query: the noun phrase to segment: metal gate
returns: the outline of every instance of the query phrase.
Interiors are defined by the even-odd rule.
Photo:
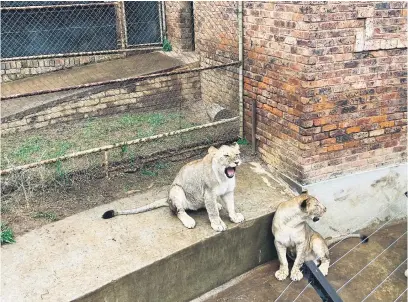
[[[1,1],[1,58],[8,58],[48,56],[66,54],[115,52],[130,48],[136,48],[141,46],[162,45],[163,24],[162,19],[162,2],[156,1],[118,1],[104,2],[76,1],[72,2],[56,1]]]

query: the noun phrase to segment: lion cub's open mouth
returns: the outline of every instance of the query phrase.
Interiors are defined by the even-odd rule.
[[[234,177],[236,169],[235,167],[228,167],[225,169],[225,173],[228,178],[230,178]]]

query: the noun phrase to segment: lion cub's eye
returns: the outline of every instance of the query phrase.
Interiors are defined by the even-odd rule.
[[[228,158],[230,156],[227,154],[223,155]]]

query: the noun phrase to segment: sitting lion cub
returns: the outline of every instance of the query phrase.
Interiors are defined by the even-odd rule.
[[[354,237],[358,237],[364,242],[368,241],[368,237],[357,234],[352,234],[338,237],[328,240],[323,239],[321,235],[313,230],[305,221],[309,218],[316,222],[326,211],[326,207],[315,198],[305,193],[288,201],[281,203],[278,207],[273,219],[272,226],[272,232],[275,238],[275,245],[280,263],[280,267],[274,276],[279,280],[285,280],[289,274],[289,270],[286,256],[287,248],[291,255],[297,255],[290,276],[293,281],[297,281],[302,279],[303,275],[300,269],[305,261],[316,260],[321,259],[320,269],[323,275],[327,275],[330,261],[329,256],[329,246],[344,239]]]
[[[201,208],[206,208],[208,213],[212,228],[216,231],[223,231],[227,229],[226,225],[221,219],[219,215],[219,211],[222,207],[217,201],[217,197],[221,197],[226,206],[230,218],[232,222],[237,223],[244,221],[244,215],[235,212],[234,197],[234,191],[236,183],[235,175],[237,166],[241,165],[239,145],[235,143],[233,146],[224,145],[217,149],[214,147],[210,147],[206,156],[202,159],[196,160],[189,163],[182,167],[172,184],[169,193],[168,198],[162,199],[142,207],[130,210],[120,211],[111,210],[104,213],[102,217],[106,219],[119,215],[133,214],[145,212],[156,208],[169,206],[181,221],[186,228],[194,228],[196,223],[194,219],[187,214],[185,210],[197,210]]]

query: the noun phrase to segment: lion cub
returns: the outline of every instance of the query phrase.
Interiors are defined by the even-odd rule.
[[[111,210],[104,213],[102,217],[106,219],[119,215],[135,214],[144,212],[161,207],[169,206],[172,211],[176,214],[185,227],[190,228],[194,228],[196,223],[194,219],[186,213],[186,210],[197,210],[201,208],[206,208],[212,228],[216,231],[223,231],[227,229],[226,224],[220,219],[219,210],[223,207],[217,201],[218,196],[224,202],[231,221],[237,223],[244,221],[244,215],[235,212],[234,193],[236,182],[235,174],[237,168],[241,163],[239,145],[236,143],[232,145],[223,145],[218,149],[214,147],[210,147],[206,156],[202,159],[196,160],[189,163],[182,167],[172,184],[167,198],[159,200],[145,206],[136,209],[121,211]]]
[[[300,269],[304,262],[312,260],[316,262],[319,258],[321,262],[320,269],[323,275],[327,275],[330,262],[329,255],[329,246],[344,239],[354,237],[360,238],[363,242],[367,242],[368,238],[359,234],[351,234],[334,238],[329,240],[324,238],[305,222],[309,218],[316,222],[326,211],[326,207],[315,198],[305,193],[285,202],[281,203],[278,207],[273,219],[272,226],[272,232],[275,238],[275,245],[280,263],[280,267],[274,276],[279,280],[285,280],[289,274],[289,270],[286,255],[287,249],[291,255],[297,255],[290,276],[293,281],[297,281],[302,279],[303,275]]]

